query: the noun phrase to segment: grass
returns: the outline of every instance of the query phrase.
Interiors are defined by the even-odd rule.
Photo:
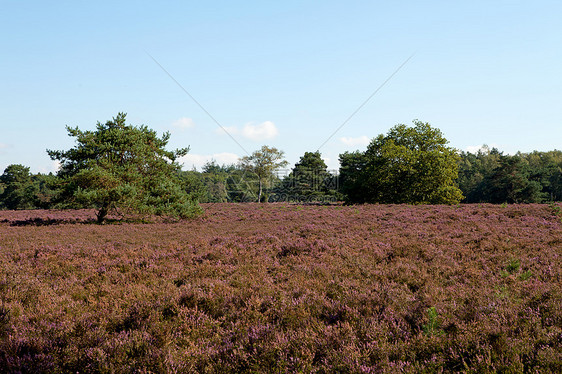
[[[562,372],[562,224],[547,205],[471,206],[298,206],[282,204],[216,204],[205,206],[205,216],[194,220],[171,223],[124,223],[101,226],[89,224],[93,211],[65,212],[48,211],[0,212],[0,366],[4,372],[88,373],[173,372],[235,373],[240,372],[349,372],[353,373],[434,372]]]

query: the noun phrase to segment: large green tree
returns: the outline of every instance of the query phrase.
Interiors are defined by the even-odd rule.
[[[536,181],[540,183],[542,188],[542,201],[558,201],[562,200],[562,151],[556,150],[545,152],[534,151],[526,154],[522,153],[518,153],[519,156],[526,160],[528,164],[529,176],[529,181]]]
[[[251,155],[242,157],[240,161],[241,166],[246,170],[253,173],[257,176],[259,185],[258,192],[258,202],[261,202],[263,190],[267,185],[268,180],[271,180],[273,176],[273,172],[277,169],[287,166],[287,161],[283,160],[284,156],[284,152],[275,148],[264,145],[261,149],[254,151]]]
[[[534,203],[543,201],[542,184],[538,181],[529,179],[531,172],[527,160],[518,155],[513,156],[501,156],[498,167],[494,171],[490,178],[488,185],[489,185],[487,197],[491,203]]]
[[[339,178],[340,192],[344,195],[347,202],[358,203],[366,203],[369,199],[369,194],[365,191],[367,174],[365,169],[367,163],[367,159],[364,152],[355,151],[353,152],[346,152],[339,155],[340,168],[339,173]]]
[[[440,130],[432,127],[427,123],[415,120],[413,127],[400,124],[394,127],[385,135],[380,135],[373,139],[363,155],[344,154],[343,161],[351,161],[345,166],[349,169],[340,171],[351,184],[343,188],[348,191],[348,200],[352,202],[385,203],[438,204],[451,204],[460,202],[462,194],[454,182],[458,176],[458,164],[459,157],[455,149],[447,146],[448,142]],[[357,176],[352,173],[353,169],[357,170]]]
[[[37,187],[33,182],[29,167],[18,164],[13,164],[8,166],[0,177],[0,182],[5,186],[0,196],[0,206],[11,210],[22,209],[30,209],[35,207]]]
[[[320,151],[314,152],[305,152],[304,154],[292,169],[289,175],[285,176],[281,184],[274,190],[280,199],[300,201],[321,201],[328,197],[336,199],[337,177],[328,172],[326,162],[322,159]]]
[[[465,197],[463,202],[474,203],[490,202],[490,196],[492,192],[491,177],[500,166],[500,159],[504,157],[498,149],[489,147],[485,145],[475,153],[465,152],[460,152],[458,185]]]
[[[170,134],[165,132],[162,137],[158,137],[155,131],[143,125],[138,127],[126,124],[126,114],[120,112],[115,118],[103,124],[98,122],[95,131],[83,131],[78,128],[67,127],[68,135],[76,138],[76,146],[67,151],[47,150],[51,159],[60,161],[61,167],[58,174],[62,179],[62,199],[80,206],[96,208],[98,222],[102,223],[112,210],[120,214],[165,215],[186,218],[200,213],[198,202],[184,188],[179,174],[181,167],[176,161],[178,157],[186,155],[189,149],[185,148],[169,151],[165,149],[169,140]]]
[[[314,152],[306,152],[295,165],[289,177],[294,184],[295,191],[299,194],[307,196],[313,196],[325,194],[327,191],[327,185],[331,176],[327,170],[327,165],[321,157],[320,151]]]
[[[46,174],[42,174],[40,173],[32,175],[33,182],[37,189],[36,198],[36,207],[44,209],[50,209],[55,207],[53,202],[56,197],[57,193],[58,177],[52,173]]]

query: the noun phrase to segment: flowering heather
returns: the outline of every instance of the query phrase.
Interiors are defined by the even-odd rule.
[[[353,373],[482,372],[562,373],[562,224],[554,206],[540,205],[380,206],[308,206],[273,204],[217,204],[205,206],[206,213],[196,220],[167,223],[117,223],[101,226],[90,223],[96,218],[93,211],[64,212],[46,211],[0,212],[0,372],[33,372],[128,373],[132,372],[209,373],[266,372],[349,372]]]

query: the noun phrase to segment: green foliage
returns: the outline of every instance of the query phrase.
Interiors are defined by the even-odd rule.
[[[37,186],[33,183],[29,168],[18,164],[13,164],[8,166],[0,177],[0,181],[4,186],[2,193],[0,195],[0,203],[2,207],[12,210],[21,209],[30,209],[35,207],[36,203]]]
[[[248,171],[253,173],[257,176],[259,185],[258,196],[257,202],[262,202],[262,195],[264,187],[268,187],[267,184],[268,180],[272,177],[275,170],[279,168],[284,167],[288,164],[287,161],[283,160],[284,156],[284,152],[279,150],[276,148],[264,145],[261,149],[254,152],[251,155],[242,157],[240,161],[241,167]]]
[[[21,165],[14,164],[8,166],[0,177],[0,208],[13,210],[20,209],[31,209],[42,208],[47,209],[53,207],[52,201],[56,193],[56,189],[57,177],[52,174],[30,174],[28,167]]]
[[[560,219],[562,220],[562,208],[557,204],[553,202],[552,201],[549,205],[549,207],[551,210],[553,215],[554,215]]]
[[[511,259],[507,266],[505,270],[510,274],[512,274],[518,271],[519,271],[521,264],[520,265],[520,260],[516,259]]]
[[[501,277],[504,278],[517,275],[517,279],[522,280],[520,281],[525,281],[529,279],[533,276],[533,271],[529,270],[521,272],[521,262],[519,259],[513,258],[507,264],[500,273]]]
[[[441,323],[438,312],[434,306],[427,309],[428,323],[423,325],[422,327],[424,334],[428,336],[437,335],[441,335],[444,333],[441,329]]]
[[[532,276],[533,275],[531,270],[527,270],[519,275],[519,279],[523,281],[525,281],[531,278]]]
[[[191,217],[201,212],[194,196],[185,191],[179,174],[181,167],[175,160],[188,153],[188,148],[171,151],[164,150],[171,134],[165,133],[160,139],[154,131],[145,126],[136,127],[125,123],[125,113],[119,113],[116,118],[103,124],[98,122],[95,131],[83,131],[76,128],[67,127],[68,135],[76,138],[77,146],[67,151],[47,151],[51,158],[61,162],[61,168],[58,174],[62,179],[60,198],[76,206],[91,207],[97,209],[98,222],[102,222],[110,211],[115,211],[120,214],[165,215],[177,217]]]
[[[257,190],[254,191],[252,182],[257,179],[255,174],[236,165],[224,165],[220,166],[213,161],[205,164],[200,175],[206,187],[207,194],[205,202],[244,202],[249,198],[253,201],[252,196],[257,196]]]
[[[486,146],[475,154],[462,152],[459,164],[459,186],[466,198],[463,202],[472,203],[478,202],[501,203],[536,203],[548,201],[558,201],[562,199],[562,151],[522,153],[514,155],[505,155],[494,148],[490,149]]]
[[[228,193],[226,188],[228,176],[228,172],[225,167],[220,166],[213,161],[206,163],[203,167],[203,172],[199,174],[199,176],[205,189],[205,197],[201,201],[217,203],[222,202],[228,202]]]
[[[346,152],[339,155],[340,169],[340,181],[341,191],[347,198],[347,200],[357,203],[366,203],[369,196],[364,191],[367,182],[366,180],[367,174],[365,169],[367,164],[367,158],[364,152],[354,151],[356,152]]]
[[[459,171],[458,184],[465,197],[464,202],[488,202],[488,196],[490,192],[490,185],[489,181],[493,172],[499,168],[499,160],[502,155],[495,147],[491,149],[486,145],[476,153],[461,152],[459,163]]]
[[[529,166],[529,179],[539,182],[542,187],[543,200],[554,201],[558,201],[562,200],[562,151],[554,150],[555,151],[541,152],[536,151],[527,154],[521,153],[517,154],[526,160]]]
[[[402,124],[393,127],[386,136],[381,134],[372,141],[364,154],[355,153],[351,154],[347,153],[340,156],[342,178],[349,202],[432,204],[457,204],[462,198],[462,193],[455,184],[458,173],[458,156],[455,149],[445,146],[448,142],[443,136],[440,130],[433,128],[427,123],[415,120],[413,128]]]
[[[241,202],[255,201],[258,193],[258,178],[252,171],[243,169],[240,165],[218,165],[214,160],[204,165],[201,172],[194,170],[181,172],[181,178],[184,184],[184,188],[188,191],[202,203]]]
[[[327,192],[326,183],[331,177],[327,170],[327,166],[321,156],[320,152],[306,152],[295,165],[289,177],[294,182],[294,188],[300,195],[318,195]]]
[[[228,202],[255,202],[258,198],[260,186],[265,186],[267,188],[271,183],[273,176],[261,180],[258,175],[251,170],[246,169],[244,165],[237,165],[228,175],[226,182],[226,187],[228,195]],[[264,200],[261,197],[259,201]]]
[[[36,188],[35,201],[35,205],[37,208],[48,209],[55,207],[53,203],[56,197],[57,193],[57,185],[59,180],[57,176],[51,173],[47,174],[38,174],[32,175],[32,180]]]
[[[328,172],[326,164],[322,158],[320,151],[314,152],[306,152],[295,165],[290,174],[285,177],[279,187],[275,189],[275,194],[285,194],[290,199],[297,201],[308,201],[321,200],[328,197],[337,195],[337,184],[336,177]]]
[[[183,190],[188,191],[191,196],[191,198],[200,202],[204,202],[206,198],[207,194],[207,190],[197,171],[191,170],[193,171],[181,171],[179,174],[181,183]]]
[[[530,173],[527,161],[519,156],[501,156],[499,160],[499,165],[492,174],[489,183],[488,197],[491,203],[497,203],[505,202],[509,203],[528,203],[539,202],[542,200],[541,187],[540,183],[529,179]]]

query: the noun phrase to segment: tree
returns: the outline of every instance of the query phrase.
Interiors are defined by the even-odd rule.
[[[250,170],[245,166],[240,163],[229,169],[225,187],[227,192],[228,202],[248,202],[255,201],[259,193],[259,177],[251,170]],[[264,182],[265,186],[272,184],[266,182],[270,181],[266,179]]]
[[[261,149],[254,152],[251,155],[242,157],[240,161],[241,166],[246,170],[255,173],[258,178],[259,187],[258,192],[258,202],[261,202],[263,188],[267,183],[267,179],[272,177],[275,170],[279,168],[284,167],[288,164],[287,161],[283,160],[284,156],[284,152],[272,147],[264,145]]]
[[[528,162],[530,174],[529,179],[533,181],[537,181],[541,184],[544,198],[543,200],[558,201],[562,199],[562,151],[554,150],[555,151],[541,152],[535,151],[528,154],[518,154]]]
[[[58,174],[62,181],[62,190],[60,198],[79,206],[96,208],[98,223],[104,221],[109,212],[114,211],[123,215],[131,213],[165,215],[185,218],[201,213],[197,200],[183,189],[179,174],[181,168],[176,159],[187,154],[189,149],[185,148],[169,151],[165,149],[170,137],[170,133],[164,133],[160,139],[156,132],[143,125],[139,127],[126,124],[126,114],[120,112],[116,117],[104,124],[98,122],[95,131],[83,131],[78,128],[67,127],[68,135],[76,138],[76,146],[67,151],[46,150],[50,157],[61,162],[61,167]]]
[[[227,180],[231,171],[235,166],[228,167],[225,165],[220,166],[213,160],[203,165],[202,170],[201,177],[206,189],[206,202],[228,202]]]
[[[513,156],[501,156],[500,161],[500,165],[494,171],[490,178],[489,201],[492,203],[537,203],[543,201],[542,185],[537,181],[529,180],[530,171],[528,162],[519,155]]]
[[[322,158],[320,151],[314,152],[305,152],[304,154],[292,169],[290,174],[285,177],[282,182],[274,191],[281,200],[307,201],[322,200],[327,197],[333,198],[337,198],[337,177],[328,172],[326,164]]]
[[[366,174],[365,169],[367,163],[367,159],[364,152],[357,151],[353,152],[346,152],[339,155],[340,169],[340,180],[341,192],[346,198],[347,202],[359,203],[363,203],[367,202],[369,194],[367,190]]]
[[[440,130],[432,127],[427,123],[415,120],[413,128],[400,124],[392,128],[386,135],[380,135],[372,140],[363,156],[359,155],[344,156],[355,162],[345,166],[350,170],[342,170],[340,174],[352,181],[351,185],[346,186],[349,202],[431,204],[451,204],[460,202],[462,194],[454,182],[458,176],[458,164],[459,156],[455,149],[445,146],[448,142],[443,136]],[[358,175],[353,175],[353,168],[357,169]]]
[[[490,202],[491,184],[491,177],[500,165],[500,160],[503,156],[502,152],[495,148],[490,149],[487,145],[485,145],[475,153],[465,152],[460,152],[458,185],[465,197],[464,202],[471,203],[479,203]]]
[[[23,209],[31,209],[35,207],[37,188],[33,183],[29,167],[17,164],[13,164],[8,166],[0,177],[0,183],[4,184],[4,189],[0,195],[0,205],[10,210]]]
[[[327,166],[321,156],[320,151],[314,152],[306,152],[295,165],[289,177],[293,182],[295,190],[298,194],[308,196],[321,195],[327,193],[327,182],[331,176],[327,170]]]
[[[206,202],[207,190],[206,186],[205,186],[200,173],[195,170],[188,171],[182,171],[179,173],[182,186],[183,190],[189,193],[192,199],[196,200],[201,203],[202,202]]]
[[[36,189],[35,198],[35,207],[43,209],[49,209],[53,207],[52,203],[56,197],[57,191],[58,177],[52,173],[46,174],[42,174],[41,173],[32,175],[32,180],[34,185]]]
[[[537,203],[547,200],[554,201],[560,196],[561,186],[560,182],[562,161],[562,152],[558,151],[523,153],[518,153],[514,155],[505,155],[494,148],[490,150],[487,146],[485,146],[475,154],[462,152],[459,167],[459,186],[466,197],[465,201],[469,203],[483,202],[494,203]]]

